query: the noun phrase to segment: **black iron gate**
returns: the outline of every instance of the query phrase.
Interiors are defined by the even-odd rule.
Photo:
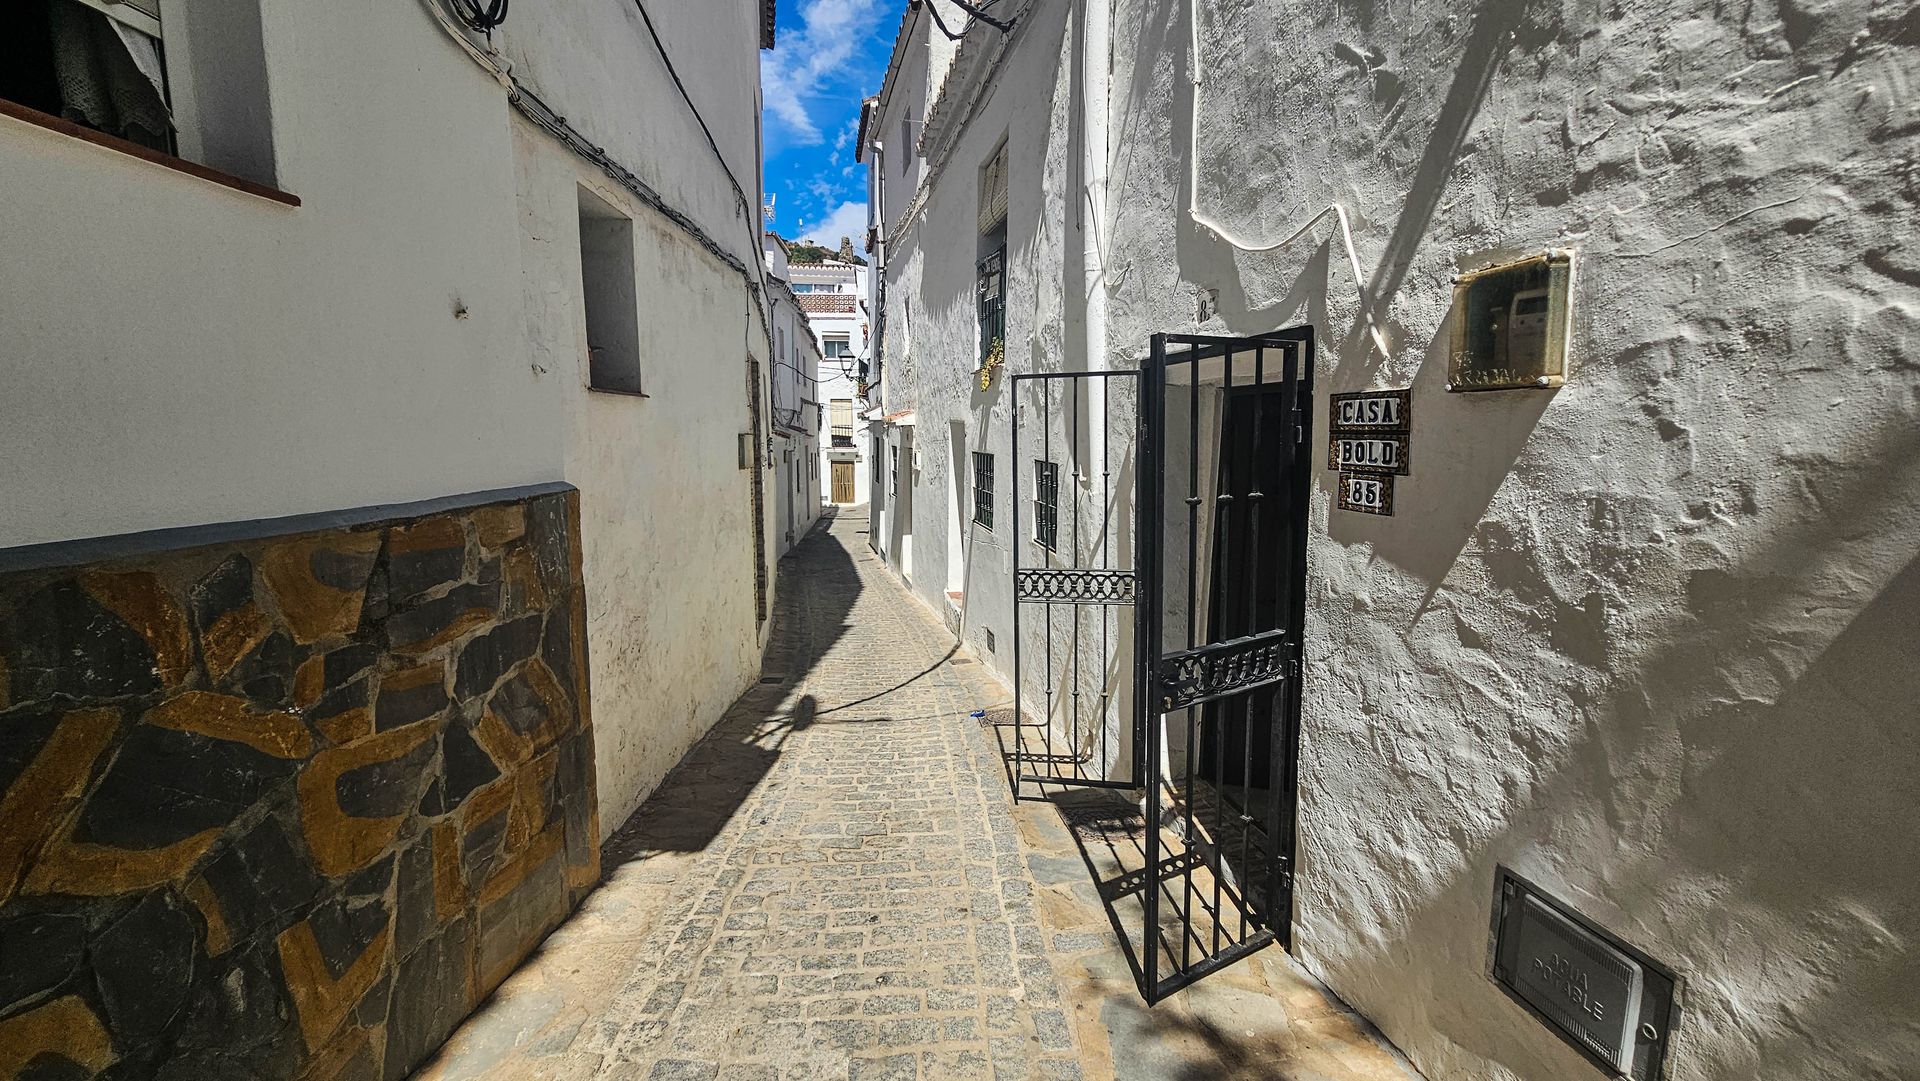
[[[1138,409],[1140,372],[1123,371],[1014,375],[1015,412],[1012,436],[1014,476],[1012,534],[1014,598],[1015,748],[1009,762],[1016,799],[1028,785],[1046,784],[1114,788],[1137,785],[1137,734],[1119,722],[1131,712],[1127,640],[1134,632],[1134,474],[1138,429],[1130,419]],[[1042,623],[1038,642],[1024,641],[1036,615]],[[1041,700],[1031,701],[1026,689],[1031,681]]]
[[[1155,1002],[1275,941],[1290,947],[1313,362],[1311,327],[1248,338],[1157,334],[1140,370],[1015,376],[1014,459],[1022,484],[1014,525],[1015,740],[1009,759],[1017,796],[1052,787],[1131,790],[1129,798],[1066,804],[1145,999]],[[1019,502],[1031,492],[1033,535],[1022,534]],[[1071,483],[1060,483],[1058,466],[1069,466]]]

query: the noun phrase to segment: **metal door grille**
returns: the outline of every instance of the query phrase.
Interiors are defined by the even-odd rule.
[[[1132,471],[1137,433],[1138,371],[1020,374],[1012,378],[1015,406],[1011,460],[1020,470],[1013,499],[1015,707],[1009,769],[1017,798],[1030,786],[1044,784],[1121,788],[1137,785],[1136,742],[1124,720],[1130,700],[1126,659],[1132,628],[1126,609],[1134,604]],[[1034,493],[1032,532],[1023,529],[1021,489]]]
[[[1305,572],[1313,354],[1311,327],[1250,338],[1156,334],[1141,370],[1015,375],[1012,455],[1018,469],[1013,500],[1015,705],[1008,765],[1016,797],[1043,796],[1055,800],[1079,842],[1145,999],[1152,1003],[1276,941],[1289,946]],[[1022,490],[1034,492],[1035,536],[1021,530]]]
[[[1149,596],[1138,610],[1143,659],[1136,670],[1148,777],[1144,811],[1145,865],[1153,887],[1142,891],[1144,941],[1138,958],[1143,995],[1152,1003],[1276,941],[1289,946],[1308,497],[1313,351],[1311,328],[1297,328],[1251,339],[1156,334],[1143,378],[1140,579]]]

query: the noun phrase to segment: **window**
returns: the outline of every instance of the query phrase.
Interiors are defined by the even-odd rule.
[[[828,333],[823,335],[823,343],[824,355],[827,359],[851,359],[854,355],[850,341],[850,333]]]
[[[580,248],[588,365],[588,385],[595,390],[642,395],[632,221],[586,188],[578,191]]]
[[[993,529],[994,509],[994,457],[991,453],[973,452],[973,521],[987,530]]]
[[[899,455],[899,449],[896,445],[890,448],[889,497],[897,500],[898,490]]]
[[[238,179],[268,186],[274,181],[274,159],[258,3],[169,3],[164,24],[161,0],[21,0],[6,6],[6,34],[0,34],[0,97],[36,112],[158,153],[162,165],[176,155],[219,171],[202,177],[266,195]]]
[[[811,284],[807,283],[793,282],[790,287],[794,293],[799,294],[811,293],[815,291],[815,287]]]
[[[1004,141],[979,172],[979,187],[977,269],[977,311],[979,330],[979,359],[984,367],[997,347],[1004,351],[1005,317],[1005,268],[1008,207],[1007,149]]]
[[[8,41],[0,51],[0,96],[85,127],[170,154],[175,153],[175,129],[162,61],[162,30],[158,0],[134,0],[110,4],[103,0],[31,0],[8,8]]]
[[[1039,545],[1051,551],[1057,549],[1058,517],[1058,463],[1042,460],[1034,460],[1035,476],[1033,505],[1034,511],[1034,538]]]
[[[1004,285],[1004,245],[987,255],[977,266],[978,315],[979,331],[979,360],[985,364],[997,345],[1003,350],[1005,315]]]
[[[909,163],[915,152],[913,146],[911,135],[911,120],[907,117],[903,116],[901,120],[900,151],[901,172],[903,175],[908,171]]]
[[[833,399],[831,403],[831,420],[830,437],[832,446],[852,448],[853,444],[853,411],[851,399]]]

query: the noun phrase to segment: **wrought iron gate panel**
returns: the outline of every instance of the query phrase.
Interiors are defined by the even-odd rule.
[[[1143,995],[1152,1003],[1274,942],[1290,945],[1294,819],[1304,598],[1313,361],[1311,327],[1242,339],[1195,335],[1155,335],[1142,375],[1139,594],[1135,685],[1143,738],[1146,875],[1138,966]],[[1169,438],[1169,379],[1185,388],[1184,447]],[[1183,542],[1184,567],[1171,574],[1168,547]],[[1182,642],[1167,642],[1169,609],[1185,626],[1172,628]],[[1202,441],[1212,418],[1214,446]]]
[[[1314,351],[1311,327],[1248,338],[1156,334],[1139,370],[1013,376],[1013,649],[1015,697],[1009,770],[1017,799],[1032,790],[1091,789],[1078,804],[1052,790],[1094,871],[1112,923],[1149,1004],[1274,942],[1290,945],[1294,835]],[[1084,829],[1114,855],[1105,871],[1096,866]],[[1169,417],[1169,382],[1182,387],[1184,417]],[[1203,444],[1202,398],[1218,422]],[[1026,495],[1033,496],[1034,536],[1023,527]],[[1090,404],[1096,384],[1107,409]],[[1101,437],[1082,430],[1083,411]]]
[[[1012,449],[1015,483],[1012,499],[1014,714],[1014,751],[1008,757],[1016,798],[1032,785],[1126,788],[1138,785],[1138,740],[1122,711],[1131,700],[1123,683],[1130,668],[1127,609],[1135,605],[1133,461],[1137,438],[1138,374],[1137,370],[1015,374]],[[1031,495],[1033,514],[1023,515],[1022,505]],[[1038,617],[1040,634],[1031,635]]]

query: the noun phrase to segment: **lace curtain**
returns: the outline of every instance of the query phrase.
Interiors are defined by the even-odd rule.
[[[56,0],[49,11],[54,67],[62,102],[62,113],[68,120],[160,150],[171,151],[173,120],[164,95],[164,75],[157,41],[99,12],[69,0]]]

